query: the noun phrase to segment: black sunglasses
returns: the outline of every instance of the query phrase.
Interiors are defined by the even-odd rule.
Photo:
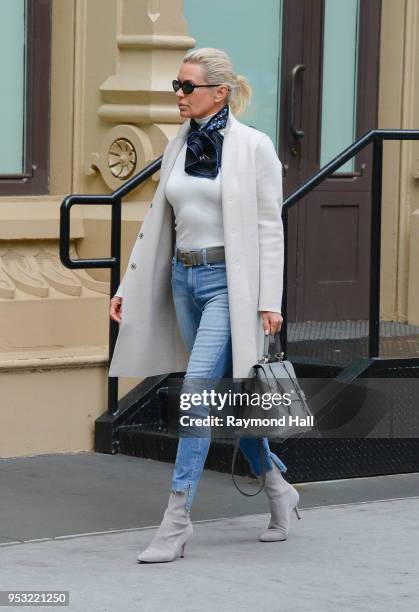
[[[172,81],[173,90],[176,92],[181,88],[184,94],[189,94],[193,92],[195,88],[204,87],[215,87],[219,85],[221,85],[221,83],[217,84],[208,84],[198,85],[194,84],[189,81],[186,80],[182,82],[176,79]]]

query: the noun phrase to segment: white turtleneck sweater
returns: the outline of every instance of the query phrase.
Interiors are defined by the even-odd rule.
[[[185,141],[166,182],[165,194],[167,199],[173,208],[175,217],[176,241],[176,246],[183,250],[201,249],[207,247],[224,245],[223,225],[221,199],[221,167],[215,179],[191,176],[184,171],[186,150],[187,146]],[[215,113],[203,118],[195,118],[196,122],[203,127]],[[220,128],[219,132],[224,135],[225,130]]]

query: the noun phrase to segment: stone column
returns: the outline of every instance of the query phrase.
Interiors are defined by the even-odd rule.
[[[418,261],[419,225],[419,141],[385,141],[384,145],[381,290],[381,320],[390,320],[419,325],[419,265]],[[419,6],[417,0],[383,0],[382,8],[380,65],[379,127],[390,129],[419,129]]]
[[[99,118],[110,126],[103,138],[100,149],[91,156],[90,165],[100,172],[107,185],[114,189],[149,163],[161,155],[167,143],[176,133],[179,127],[180,119],[175,96],[170,83],[175,78],[183,57],[188,49],[195,46],[195,40],[186,34],[187,24],[183,16],[183,2],[179,0],[117,0],[116,72],[100,86],[102,104],[98,110]],[[158,175],[154,175],[154,180],[158,180]]]

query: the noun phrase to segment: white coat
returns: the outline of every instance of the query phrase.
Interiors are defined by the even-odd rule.
[[[222,211],[231,331],[233,367],[233,378],[247,377],[251,367],[262,356],[264,337],[262,317],[259,310],[281,312],[283,283],[284,246],[281,212],[283,200],[282,185],[282,166],[270,137],[264,133],[241,122],[233,114],[230,107],[223,140],[221,172]],[[159,184],[143,222],[130,256],[126,272],[116,294],[123,297],[121,322],[108,376],[145,377],[166,373],[186,371],[189,358],[189,352],[180,334],[171,289],[171,262],[173,255],[173,210],[165,196],[165,187],[169,174],[186,139],[190,123],[188,118],[181,126],[176,136],[167,145],[163,155]]]

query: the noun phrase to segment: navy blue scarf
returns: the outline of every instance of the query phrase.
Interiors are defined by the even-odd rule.
[[[226,126],[229,110],[229,105],[227,104],[214,115],[201,129],[198,123],[192,118],[190,121],[190,131],[187,138],[187,147],[185,159],[185,172],[193,176],[209,178],[213,179],[217,177],[221,166],[222,148],[224,137],[218,131]]]

